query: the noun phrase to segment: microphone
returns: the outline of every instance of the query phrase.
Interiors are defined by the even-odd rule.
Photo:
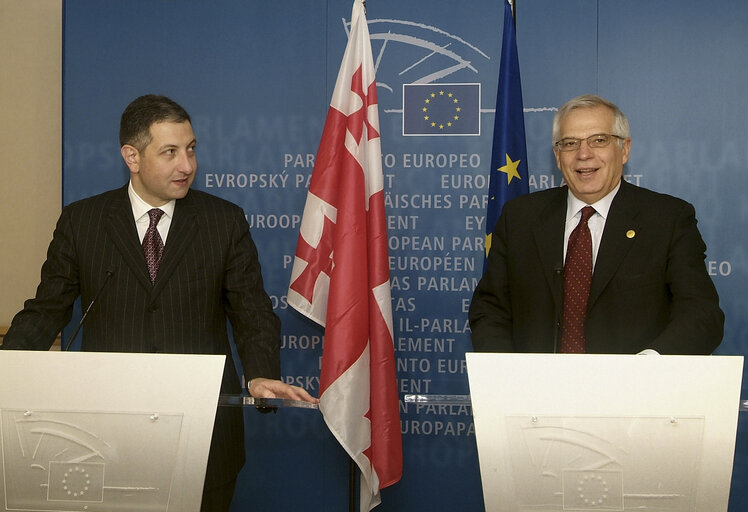
[[[554,325],[553,353],[557,353],[560,342],[560,335],[562,316],[562,306],[561,302],[557,302],[556,305]],[[564,272],[563,263],[559,263],[553,268],[554,280],[554,284],[561,287],[560,296],[563,297],[563,280]]]
[[[95,302],[101,294],[108,283],[110,278],[114,275],[114,267],[109,267],[106,272],[106,276],[103,283],[94,297],[89,304],[84,313],[78,325],[63,349],[63,351],[68,351],[76,337],[82,327],[87,316]]]

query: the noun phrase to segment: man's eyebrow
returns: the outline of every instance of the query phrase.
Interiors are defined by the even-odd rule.
[[[162,151],[166,149],[179,148],[180,146],[179,144],[173,143],[166,143],[164,144],[158,148],[158,151]],[[195,145],[196,145],[197,141],[193,138],[192,140],[185,145],[185,147],[189,147]]]

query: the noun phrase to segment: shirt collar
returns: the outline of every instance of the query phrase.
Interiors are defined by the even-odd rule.
[[[134,218],[136,221],[148,213],[148,211],[155,207],[150,205],[146,202],[137,194],[132,185],[132,181],[130,181],[128,187],[128,193],[133,213]],[[157,208],[161,209],[168,217],[172,218],[175,207],[175,200],[173,199],[165,204]]]
[[[596,213],[600,215],[603,219],[607,219],[608,214],[613,200],[615,196],[620,188],[620,181],[614,189],[605,196],[593,204],[589,205],[595,209]],[[576,216],[587,203],[586,203],[579,199],[569,190],[568,193],[566,218],[568,220]]]

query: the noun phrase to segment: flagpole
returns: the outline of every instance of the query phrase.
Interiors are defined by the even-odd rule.
[[[348,507],[349,512],[356,512],[356,486],[357,466],[353,458],[349,458],[349,509]]]

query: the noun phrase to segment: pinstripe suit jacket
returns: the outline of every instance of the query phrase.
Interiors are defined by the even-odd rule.
[[[592,279],[585,326],[587,351],[591,353],[635,354],[649,347],[663,354],[710,354],[720,343],[723,333],[724,315],[719,306],[718,295],[704,264],[706,246],[698,230],[693,206],[681,199],[647,190],[623,181],[611,205],[599,248]],[[568,188],[564,186],[522,196],[507,202],[496,225],[486,271],[474,293],[469,313],[473,345],[476,351],[499,352],[556,352],[559,346],[563,290],[563,247]]]
[[[4,340],[3,349],[48,349],[59,331],[70,320],[74,301],[79,295],[85,308],[107,279],[107,271],[113,272],[88,316],[82,331],[82,350],[114,352],[222,354],[227,356],[221,392],[236,393],[241,389],[231,355],[226,319],[230,320],[237,348],[247,380],[256,377],[280,378],[280,323],[264,290],[257,253],[242,210],[236,205],[200,191],[190,190],[185,198],[176,201],[175,211],[155,284],[151,284],[132,213],[126,186],[73,203],[64,208],[56,227],[42,271],[36,297],[25,302],[23,310],[16,315]],[[240,409],[218,408],[205,487],[212,487],[235,477],[244,462],[242,413]]]

